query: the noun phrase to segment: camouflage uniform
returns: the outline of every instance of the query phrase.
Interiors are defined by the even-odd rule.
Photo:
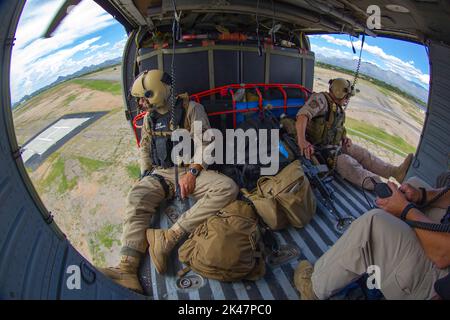
[[[150,221],[158,206],[165,197],[165,193],[159,181],[151,176],[146,176],[134,185],[128,194],[125,219],[123,230],[121,255],[139,257],[147,249],[146,231],[149,227]],[[236,198],[239,189],[232,179],[215,171],[208,171],[206,163],[201,163],[204,169],[196,179],[196,186],[192,195],[197,202],[178,219],[177,223],[185,232],[190,233],[209,216],[214,214]],[[140,150],[140,160],[141,172],[150,171],[164,177],[171,188],[171,193],[173,193],[175,183],[174,174],[174,167],[165,169],[153,166],[151,158],[151,132],[147,115],[145,116],[142,131]],[[190,100],[186,107],[186,114],[183,128],[191,132],[191,137],[201,139],[201,137],[194,137],[193,121],[202,121],[203,131],[210,128],[208,117],[202,105]],[[188,167],[181,167],[179,171],[180,177],[187,173]],[[210,143],[205,141],[203,145],[203,149]],[[200,148],[195,152],[201,152]]]
[[[373,177],[377,180],[380,180],[379,176],[386,178],[392,177],[398,168],[385,162],[368,151],[364,148],[353,143],[351,147],[342,146],[342,153],[336,158],[336,171],[344,178],[356,185],[361,186],[364,179],[369,176]],[[329,111],[330,99],[327,92],[313,93],[306,103],[299,111],[297,115],[305,115],[308,119],[308,126],[306,134],[308,140],[309,127],[310,123],[319,117],[324,118]],[[337,106],[336,113],[337,117],[342,116],[342,122],[337,129],[335,135],[339,136],[339,141],[334,141],[333,145],[342,145],[342,139],[346,139],[346,131],[344,126],[345,116],[345,112],[341,107]],[[317,142],[309,140],[313,145],[317,145]],[[370,189],[369,183],[366,183],[365,187]]]

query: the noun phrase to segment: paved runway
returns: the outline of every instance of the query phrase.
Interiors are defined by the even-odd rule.
[[[40,134],[30,142],[24,146],[24,153],[22,154],[22,158],[25,163],[35,154],[41,155],[45,153],[51,146],[55,144],[65,136],[90,119],[91,118],[76,118],[72,119],[62,119],[58,121],[53,125],[48,128]]]
[[[54,152],[71,138],[105,114],[107,112],[96,112],[92,113],[71,114],[64,116],[56,121],[25,143],[23,147],[22,159],[26,166],[34,170],[36,168],[50,155]]]

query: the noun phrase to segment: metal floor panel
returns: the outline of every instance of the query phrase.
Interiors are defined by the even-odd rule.
[[[306,259],[313,263],[338,240],[341,234],[335,229],[336,220],[326,209],[323,203],[319,202],[317,211],[311,222],[305,228],[297,229],[291,227],[276,234],[280,245],[291,244],[300,249],[300,258],[289,261],[280,266],[272,267],[266,264],[266,275],[258,281],[243,281],[228,283],[203,278],[191,271],[186,275],[198,279],[202,285],[198,288],[190,289],[180,289],[177,285],[178,278],[177,272],[183,268],[177,257],[177,250],[173,250],[167,274],[162,276],[157,273],[148,254],[140,271],[140,279],[146,293],[152,299],[170,300],[183,299],[195,300],[199,299],[206,300],[212,299],[219,300],[244,300],[265,299],[269,300],[292,299],[300,299],[293,283],[293,274],[299,260]],[[339,213],[343,217],[350,215],[356,218],[370,209],[361,189],[354,186],[337,176],[331,183],[335,193],[335,205]],[[158,214],[159,218],[152,222],[155,228],[160,227],[165,228],[171,225],[165,214]],[[373,194],[366,192],[368,199],[373,202],[374,198]]]

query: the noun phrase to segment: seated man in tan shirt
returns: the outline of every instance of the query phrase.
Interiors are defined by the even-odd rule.
[[[173,226],[167,230],[149,228],[151,218],[162,201],[173,196],[175,187],[175,166],[171,159],[173,146],[171,141],[172,129],[181,128],[188,130],[193,138],[203,142],[204,149],[209,143],[195,136],[194,122],[201,122],[203,130],[199,134],[210,128],[208,117],[202,105],[189,100],[187,95],[180,95],[177,99],[173,116],[169,113],[170,76],[158,70],[151,70],[143,73],[137,77],[132,88],[132,95],[140,99],[149,112],[144,119],[140,147],[141,169],[142,179],[133,186],[128,196],[122,237],[121,262],[117,267],[102,269],[104,273],[120,284],[138,292],[143,292],[137,276],[139,264],[147,249],[158,273],[166,273],[169,254],[183,236],[190,233],[210,216],[216,213],[236,198],[239,190],[233,180],[215,171],[209,171],[201,153],[192,159],[202,159],[202,163],[194,163],[179,168],[179,183],[182,199],[190,195],[197,201],[192,207],[181,215]],[[203,152],[199,147],[195,152]]]
[[[401,165],[394,166],[378,158],[367,149],[352,143],[351,139],[347,137],[345,126],[345,111],[343,107],[347,104],[350,96],[354,94],[351,82],[345,79],[340,78],[330,80],[329,92],[314,93],[298,112],[296,125],[299,149],[309,160],[319,148],[330,153],[339,152],[334,156],[327,156],[326,160],[329,167],[335,167],[336,171],[345,179],[360,187],[364,184],[364,188],[372,190],[374,185],[368,181],[364,181],[368,176],[380,181],[380,176],[385,178],[394,177],[399,183],[403,182],[413,157],[412,153],[408,155]]]

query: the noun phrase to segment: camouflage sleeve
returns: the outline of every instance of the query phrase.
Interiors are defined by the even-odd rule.
[[[325,96],[321,93],[313,93],[303,106],[299,111],[296,116],[303,115],[304,115],[310,120],[315,117],[321,115],[325,114],[327,107],[327,101]]]
[[[151,171],[152,167],[151,156],[150,158],[151,146],[151,142],[150,144],[151,136],[151,131],[148,122],[147,114],[144,118],[143,122],[143,126],[141,130],[141,134],[140,149],[139,148],[140,156],[140,162],[141,174],[142,174],[146,171]]]
[[[190,101],[187,111],[186,121],[186,125],[185,127],[189,130],[194,141],[201,141],[203,148],[196,148],[194,156],[194,164],[200,164],[206,170],[208,165],[207,165],[203,158],[203,151],[209,144],[214,142],[203,141],[203,133],[207,130],[211,128],[209,120],[206,112],[202,104],[192,101]],[[194,122],[196,122],[198,126],[201,124],[201,130],[195,130]]]

